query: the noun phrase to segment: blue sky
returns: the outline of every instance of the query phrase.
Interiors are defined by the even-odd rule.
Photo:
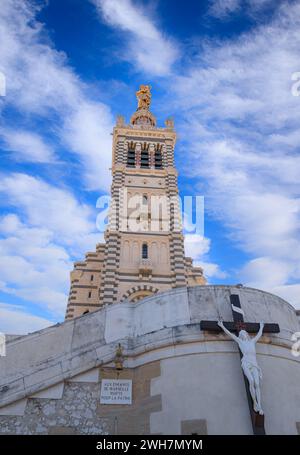
[[[205,195],[205,239],[187,235],[186,252],[202,265],[210,283],[242,283],[276,293],[300,308],[299,177],[300,173],[299,132],[300,97],[294,96],[292,75],[300,71],[300,2],[272,0],[143,1],[123,0],[2,0],[0,14],[0,71],[6,77],[6,96],[0,96],[0,139],[1,161],[0,192],[0,331],[25,333],[63,320],[69,285],[69,274],[74,260],[79,260],[103,238],[96,228],[96,199],[110,190],[111,134],[117,113],[128,119],[136,107],[135,91],[142,82],[152,84],[152,110],[161,126],[168,116],[173,116],[178,136],[176,163],[180,173],[179,184],[182,195]]]

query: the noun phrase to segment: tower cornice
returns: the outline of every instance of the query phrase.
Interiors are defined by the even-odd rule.
[[[116,137],[120,136],[130,138],[155,138],[165,140],[171,140],[174,146],[176,142],[176,131],[171,131],[167,128],[157,128],[149,129],[133,128],[129,125],[125,125],[123,126],[115,126],[113,130],[113,136]]]

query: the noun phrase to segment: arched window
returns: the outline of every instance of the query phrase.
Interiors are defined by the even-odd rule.
[[[155,168],[157,169],[161,169],[162,167],[162,155],[160,150],[156,150],[155,153]]]
[[[149,168],[149,153],[147,149],[143,149],[141,152],[141,168]]]
[[[129,147],[128,149],[127,156],[127,167],[135,167],[135,149],[133,147]]]
[[[143,259],[147,259],[148,257],[148,247],[147,243],[143,243],[142,248],[142,257]]]

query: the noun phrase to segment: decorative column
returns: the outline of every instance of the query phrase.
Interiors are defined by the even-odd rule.
[[[155,169],[155,148],[154,144],[150,144],[149,147],[149,164],[151,169]]]
[[[141,162],[141,145],[140,143],[136,143],[135,150],[135,158],[136,168],[140,168]]]

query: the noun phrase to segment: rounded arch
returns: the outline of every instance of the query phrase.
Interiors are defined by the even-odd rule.
[[[150,285],[139,285],[135,286],[130,289],[122,296],[121,301],[128,300],[131,302],[136,302],[142,299],[143,298],[153,295],[158,292],[159,292],[159,289],[154,287]]]

